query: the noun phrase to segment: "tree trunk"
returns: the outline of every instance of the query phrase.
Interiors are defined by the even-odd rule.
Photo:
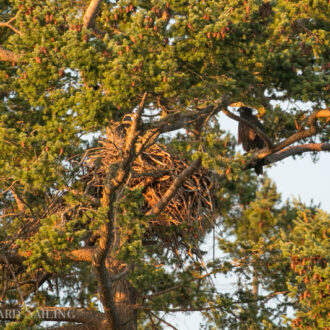
[[[128,280],[122,279],[113,284],[113,295],[116,306],[117,315],[121,322],[121,326],[122,326],[120,330],[137,330],[137,311],[129,306],[134,306],[136,303],[136,290],[132,286]]]

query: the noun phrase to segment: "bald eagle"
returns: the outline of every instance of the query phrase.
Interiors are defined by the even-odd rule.
[[[256,131],[244,123],[239,122],[238,129],[238,143],[241,143],[245,151],[248,152],[252,150],[259,150],[265,147],[264,141],[257,135]],[[240,107],[238,110],[240,114],[240,117],[250,122],[255,126],[261,129],[263,128],[262,124],[257,117],[252,114],[252,109],[245,107]],[[255,166],[255,170],[256,174],[263,174],[263,167],[262,161]]]

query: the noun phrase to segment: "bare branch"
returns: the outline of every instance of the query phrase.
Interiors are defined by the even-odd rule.
[[[23,35],[22,33],[8,22],[0,22],[0,27],[7,27],[9,28],[16,33],[21,36]]]
[[[310,125],[314,123],[317,118],[325,118],[329,119],[330,117],[330,110],[328,109],[321,109],[316,111],[310,116],[308,121]]]
[[[83,18],[83,26],[88,29],[89,28],[93,25],[95,17],[100,6],[102,2],[102,0],[91,0],[91,1],[87,9]]]
[[[165,324],[169,327],[175,330],[179,330],[171,324],[164,320],[154,313],[153,313],[150,311],[149,313],[156,318],[161,322]]]
[[[92,260],[98,279],[100,290],[100,298],[104,308],[107,319],[112,328],[120,328],[120,319],[116,312],[116,306],[112,292],[114,280],[110,278],[106,263],[106,259],[112,248],[116,246],[116,237],[117,233],[115,212],[114,205],[117,197],[117,193],[128,178],[132,164],[136,156],[136,146],[140,133],[140,121],[146,99],[147,93],[144,93],[136,113],[132,117],[131,125],[127,132],[125,147],[123,151],[124,156],[117,169],[111,168],[108,169],[105,177],[103,193],[101,200],[102,207],[108,208],[107,217],[100,228],[100,237],[98,246],[94,251]],[[118,275],[117,281],[127,274],[125,271]]]
[[[99,295],[105,311],[106,318],[110,324],[109,327],[110,329],[114,328],[115,329],[121,325],[116,310],[116,306],[112,294],[112,282],[109,276],[105,261],[111,247],[115,238],[114,227],[114,205],[116,194],[116,188],[119,188],[121,179],[117,180],[117,186],[110,189],[108,184],[105,185],[101,203],[104,207],[108,207],[108,211],[107,218],[100,228],[101,235],[98,246],[95,250],[93,256],[93,263],[98,283],[99,283]],[[126,173],[123,169],[120,174],[123,172]]]
[[[316,120],[321,117],[329,117],[329,110],[318,110],[314,112],[313,112],[307,120],[307,122],[310,126],[310,128],[305,130],[302,130],[293,134],[283,141],[274,146],[268,151],[264,149],[257,153],[259,159],[264,158],[276,152],[281,150],[290,145],[296,142],[305,138],[310,137],[316,134],[319,130]]]
[[[177,285],[167,289],[157,292],[154,293],[146,296],[143,296],[140,298],[145,299],[151,299],[153,298],[167,293],[180,288],[184,286],[181,284],[179,285]]]
[[[231,103],[228,95],[224,95],[216,104],[207,106],[201,109],[187,112],[177,111],[174,113],[168,115],[160,120],[146,123],[143,124],[143,129],[146,130],[153,129],[157,129],[160,133],[164,133],[174,131],[179,129],[189,127],[187,126],[195,124],[205,119],[209,118],[213,115],[221,111],[222,109],[227,107]]]
[[[125,145],[125,151],[127,152],[133,149],[133,145],[136,141],[137,138],[139,134],[139,130],[141,125],[141,118],[144,108],[146,100],[147,94],[147,92],[145,92],[138,107],[137,112],[132,115],[132,121],[130,127],[127,132],[127,137]]]
[[[186,308],[185,307],[181,308],[177,308],[161,309],[156,309],[152,307],[150,307],[144,306],[140,304],[137,304],[129,306],[137,310],[153,311],[157,311],[176,312],[183,312],[206,311],[211,310],[215,308],[215,306],[206,307]]]
[[[14,190],[14,189],[11,188],[10,191],[12,194],[16,202],[18,208],[20,212],[24,212],[24,211],[26,208],[24,204],[20,198],[16,193]]]
[[[269,164],[277,162],[282,160],[290,156],[298,155],[306,152],[321,151],[330,151],[330,143],[323,143],[315,144],[317,143],[314,143],[310,144],[306,144],[295,146],[290,146],[278,152],[268,156],[265,159],[265,164]]]
[[[278,291],[280,292],[275,292],[271,293],[266,296],[260,298],[259,300],[266,301],[267,301],[279,295],[283,295],[289,293],[288,291]]]
[[[12,189],[14,185],[19,181],[16,180],[12,182],[10,186],[3,191],[0,192],[0,195],[2,195],[6,193],[8,191]]]
[[[152,324],[152,330],[157,330],[156,325],[152,318],[152,314],[151,316],[150,312],[147,312],[147,314]]]
[[[198,169],[201,164],[201,159],[199,156],[199,158],[193,161],[190,166],[185,169],[173,182],[172,184],[165,193],[162,197],[152,208],[147,214],[148,215],[154,215],[152,216],[158,215],[173,197],[184,182],[187,177],[189,176]]]
[[[10,19],[9,20],[8,22],[0,22],[0,27],[7,27],[11,29],[16,33],[21,36],[23,35],[20,31],[10,24],[15,20],[16,20],[17,16],[19,12],[18,10],[16,14],[16,15]]]

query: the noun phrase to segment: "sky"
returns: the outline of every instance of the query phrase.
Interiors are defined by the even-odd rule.
[[[321,152],[318,163],[313,163],[309,153],[305,153],[303,157],[294,159],[290,157],[269,166],[266,169],[267,174],[276,184],[278,192],[281,193],[283,202],[287,199],[299,199],[308,206],[313,199],[313,205],[320,204],[320,208],[330,213],[330,152]],[[195,312],[189,314],[177,313],[166,316],[166,320],[180,330],[200,330],[199,324],[202,320],[200,313]],[[237,134],[237,122],[228,118],[224,114],[220,114],[220,124],[222,129],[227,130],[236,136]],[[224,292],[230,292],[231,290],[233,279],[223,277],[216,280],[216,285],[219,291]],[[208,249],[210,256],[212,255],[212,243]],[[164,329],[172,329],[165,326]]]

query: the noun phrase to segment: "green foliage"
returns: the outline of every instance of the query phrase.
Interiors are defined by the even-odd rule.
[[[280,204],[280,196],[277,192],[275,185],[269,178],[265,177],[262,181],[262,184],[256,192],[256,185],[245,186],[245,190],[235,196],[239,197],[235,202],[236,207],[232,208],[222,220],[223,232],[222,237],[219,237],[219,247],[224,252],[229,264],[225,269],[221,264],[213,266],[216,272],[230,274],[236,278],[237,283],[230,298],[219,295],[220,311],[206,316],[220,328],[241,329],[248,327],[252,329],[275,328],[281,324],[281,318],[286,312],[288,302],[284,295],[277,304],[271,299],[287,290],[285,284],[289,263],[284,259],[278,246],[279,232],[281,228],[288,231],[292,222],[292,214],[291,207]],[[230,303],[224,306],[221,301],[226,298]]]
[[[188,122],[184,129],[158,138],[172,155],[188,164],[200,156],[204,168],[212,171],[212,187],[217,191],[213,223],[205,216],[207,225],[189,220],[161,227],[152,226],[154,219],[146,214],[144,189],[131,189],[124,185],[116,193],[112,204],[102,205],[108,177],[102,177],[97,188],[91,184],[99,174],[99,164],[89,161],[110,124],[136,112],[143,94],[147,95],[142,121],[146,126],[155,120],[174,120],[159,127],[164,130],[181,119],[181,115],[203,112],[206,107],[216,105],[223,96],[258,109],[264,121],[265,132],[276,143],[306,128],[311,110],[301,111],[297,102],[310,102],[312,111],[328,105],[329,10],[328,1],[194,0],[135,0],[103,1],[91,28],[85,28],[82,23],[89,1],[55,0],[6,0],[0,2],[0,22],[11,22],[12,27],[1,25],[0,46],[18,55],[18,62],[0,61],[0,254],[17,254],[26,261],[13,267],[14,278],[5,263],[0,264],[6,279],[0,287],[5,292],[4,302],[13,303],[21,300],[15,282],[22,283],[21,290],[27,302],[39,306],[67,305],[92,309],[98,309],[98,283],[93,273],[93,265],[78,254],[78,260],[69,257],[75,251],[94,249],[100,245],[100,238],[112,215],[116,238],[109,256],[115,274],[120,273],[126,264],[133,265],[127,278],[145,307],[155,312],[176,309],[204,310],[211,326],[234,328],[276,328],[289,305],[296,311],[296,326],[326,327],[326,281],[329,275],[327,261],[328,246],[324,234],[328,215],[281,204],[275,185],[265,176],[262,183],[244,169],[252,156],[236,153],[236,140],[227,133],[213,114]],[[224,233],[218,240],[220,249],[226,253],[225,260],[214,260],[205,266],[201,245],[217,220]],[[217,293],[209,278],[215,274],[235,274],[239,281],[233,295]],[[22,320],[7,325],[8,329],[26,329],[38,326],[34,316],[22,314]],[[267,304],[269,295],[285,291],[276,307]],[[329,129],[323,129],[312,140],[329,141]],[[135,179],[132,164],[128,164],[128,180]],[[148,313],[141,311],[139,315],[142,328]],[[290,258],[297,255],[296,268],[290,269]],[[328,118],[320,118],[320,127],[326,127]],[[121,164],[117,162],[109,171],[114,173]],[[252,286],[260,288],[259,293],[252,292]],[[275,105],[273,101],[288,102]]]
[[[8,323],[4,329],[7,330],[35,330],[39,328],[38,326],[40,322],[37,311],[32,312],[27,309],[29,308],[23,308],[20,313],[17,317],[17,321]]]
[[[294,222],[294,226],[291,232],[287,234],[282,233],[281,249],[282,249],[284,256],[291,259],[291,266],[292,276],[287,283],[289,291],[289,296],[294,300],[296,305],[295,318],[292,322],[293,328],[316,328],[323,329],[329,327],[330,321],[328,313],[329,305],[329,281],[330,277],[329,256],[330,251],[329,240],[329,225],[330,215],[320,210],[316,211],[300,207],[297,218]]]

